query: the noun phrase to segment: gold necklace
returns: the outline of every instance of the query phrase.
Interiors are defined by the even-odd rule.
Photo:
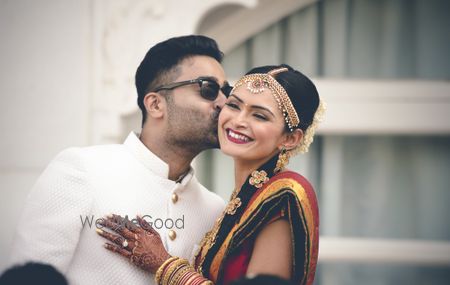
[[[215,243],[220,226],[226,214],[233,215],[235,214],[237,209],[243,204],[238,196],[240,189],[235,188],[230,198],[230,200],[226,207],[219,218],[215,222],[213,229],[206,233],[200,244],[200,249],[196,256],[194,260],[200,255],[201,257],[197,270],[200,274],[203,272],[202,266],[206,257],[206,255],[211,248]]]

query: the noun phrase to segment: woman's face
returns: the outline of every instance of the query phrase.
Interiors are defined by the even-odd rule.
[[[236,159],[245,160],[249,163],[259,166],[279,151],[285,137],[284,132],[284,118],[270,90],[267,87],[262,93],[254,94],[249,91],[245,84],[237,87],[227,100],[220,114],[218,124],[218,134],[221,150],[226,154],[231,156]]]

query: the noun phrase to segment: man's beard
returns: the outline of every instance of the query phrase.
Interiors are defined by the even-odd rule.
[[[210,118],[205,119],[205,116],[198,110],[176,106],[169,106],[168,122],[168,126],[166,134],[166,142],[174,146],[182,148],[193,153],[198,153],[207,149],[218,148],[219,146],[217,131],[218,131],[218,117],[219,111],[215,112]]]

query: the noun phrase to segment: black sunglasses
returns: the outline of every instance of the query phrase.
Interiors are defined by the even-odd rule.
[[[157,92],[163,90],[172,90],[179,87],[186,85],[194,84],[198,84],[200,88],[200,94],[204,99],[208,100],[213,101],[217,98],[219,94],[219,90],[223,92],[227,99],[233,87],[226,83],[221,88],[218,83],[214,80],[210,78],[206,77],[200,77],[195,79],[178,82],[175,82],[157,87],[153,92]]]

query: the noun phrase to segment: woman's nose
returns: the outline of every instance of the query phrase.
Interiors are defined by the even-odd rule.
[[[241,111],[234,119],[235,126],[238,128],[244,128],[248,126],[247,116],[244,111]]]

